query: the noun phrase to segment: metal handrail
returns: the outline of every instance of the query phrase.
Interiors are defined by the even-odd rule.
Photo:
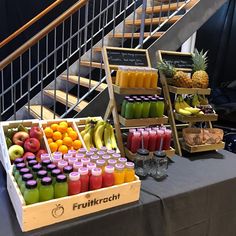
[[[0,70],[2,70],[13,61],[33,46],[40,40],[44,37],[51,31],[59,25],[87,3],[88,0],[80,0],[53,21],[38,33],[30,39],[20,47],[0,62]]]
[[[18,29],[13,33],[2,41],[0,43],[0,48],[1,48],[10,42],[20,34],[30,27],[32,25],[35,23],[52,10],[62,2],[64,1],[62,0],[55,0],[57,1],[52,3],[52,4],[42,11],[37,15],[21,27]]]

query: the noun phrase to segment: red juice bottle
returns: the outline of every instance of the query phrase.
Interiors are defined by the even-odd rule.
[[[109,187],[114,185],[114,166],[107,166],[106,165],[105,170],[102,177],[102,187]]]
[[[131,144],[130,149],[132,153],[136,153],[139,148],[140,148],[141,142],[141,137],[140,132],[134,132],[131,140]]]
[[[129,131],[127,139],[127,147],[130,151],[131,146],[131,142],[133,134],[136,130],[137,129],[129,129]]]
[[[89,158],[85,157],[87,158],[82,158],[81,161],[82,162],[84,167],[86,167],[89,162],[90,164],[90,158]]]
[[[96,168],[96,164],[94,163],[88,163],[87,166],[89,173],[88,171],[89,177],[90,177],[92,173],[92,169]]]
[[[149,142],[148,149],[151,153],[152,152],[156,150],[156,140],[157,136],[156,131],[153,130],[149,132]]]
[[[69,165],[72,166],[73,166],[73,165],[78,159],[75,157],[69,157],[68,160]]]
[[[58,161],[57,165],[58,169],[62,170],[60,171],[63,172],[64,167],[68,166],[68,162],[64,160],[59,160],[61,161]]]
[[[85,192],[89,190],[89,181],[88,168],[86,167],[83,167],[79,168],[80,177],[81,185],[81,192]]]
[[[93,169],[92,170],[92,174],[90,178],[90,190],[94,190],[102,188],[102,169],[100,168],[95,168]]]
[[[81,187],[80,174],[77,172],[71,172],[69,175],[68,190],[69,188],[69,195],[73,195],[78,194],[81,192]]]
[[[164,148],[162,147],[161,146],[161,139],[165,138],[164,137],[164,130],[158,130],[157,133],[156,142],[156,146],[155,150],[161,150]],[[164,142],[163,143],[164,145]]]
[[[144,149],[148,149],[149,139],[149,132],[147,131],[142,131],[143,146]]]
[[[163,143],[163,148],[161,149],[165,150],[169,150],[170,149],[171,139],[172,131],[168,129],[165,130],[165,131]]]
[[[76,162],[74,162],[73,167],[73,172],[78,172],[79,168],[83,167],[83,163],[78,161]]]

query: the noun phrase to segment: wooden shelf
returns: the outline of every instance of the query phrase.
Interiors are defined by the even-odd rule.
[[[182,88],[169,85],[168,87],[170,92],[172,93],[179,94],[195,94],[210,95],[211,91],[211,89],[209,88],[205,89],[197,88]]]
[[[182,122],[198,122],[213,121],[217,121],[218,117],[218,115],[214,113],[210,114],[199,115],[185,116],[178,113],[174,112],[175,119]]]
[[[122,88],[118,86],[113,84],[113,88],[115,93],[119,94],[128,95],[152,95],[159,94],[157,95],[161,94],[161,88],[158,87],[154,89],[137,88]]]
[[[135,159],[135,155],[137,154],[131,152],[128,148],[125,147],[125,154],[128,159],[132,161],[136,160]],[[167,157],[172,158],[175,154],[175,148],[174,150],[171,146],[171,149],[167,150],[164,150],[167,156]],[[150,152],[150,154],[153,154],[153,152]]]
[[[187,151],[191,153],[203,152],[208,151],[212,151],[222,149],[224,149],[225,145],[224,141],[217,144],[205,144],[201,145],[191,146],[187,144],[182,140],[181,143],[182,148]]]
[[[128,127],[132,126],[130,127],[146,126],[162,124],[166,124],[168,121],[168,117],[164,116],[160,118],[148,118],[132,119],[127,119],[119,115],[119,120],[122,125]]]

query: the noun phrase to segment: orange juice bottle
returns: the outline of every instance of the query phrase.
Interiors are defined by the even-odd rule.
[[[129,71],[127,67],[123,67],[119,77],[120,78],[119,81],[119,86],[122,88],[127,88],[128,86],[129,75]]]
[[[158,73],[156,69],[152,69],[151,74],[151,88],[157,88],[158,78]]]
[[[130,71],[129,77],[130,75],[128,86],[130,88],[135,88],[136,82],[136,69],[135,68],[131,68]]]
[[[143,88],[145,73],[143,69],[141,68],[140,70],[140,67],[137,71],[136,83],[136,87],[139,88]]]
[[[149,89],[151,86],[151,82],[152,76],[151,72],[149,68],[145,68],[145,74],[143,87],[147,89]]]
[[[120,67],[119,67],[116,74],[116,79],[115,83],[118,87],[120,84],[120,75],[122,71],[121,71]]]

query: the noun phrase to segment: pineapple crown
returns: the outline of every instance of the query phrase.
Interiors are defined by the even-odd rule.
[[[207,58],[208,60],[207,55],[208,51],[207,50],[204,54],[203,50],[202,50],[199,52],[196,48],[194,54],[192,54],[193,68],[193,72],[195,72],[201,70],[205,71],[207,68]]]
[[[158,63],[157,68],[159,70],[168,78],[173,78],[173,77],[176,73],[176,71],[174,67],[169,63],[165,61],[162,61]]]

